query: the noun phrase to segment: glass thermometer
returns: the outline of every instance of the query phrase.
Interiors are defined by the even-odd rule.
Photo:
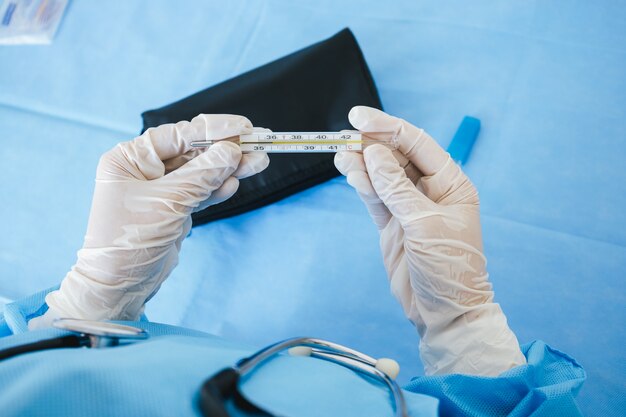
[[[368,146],[374,144],[380,144],[393,149],[398,149],[395,132],[366,133],[357,131],[325,132],[278,132],[264,131],[251,133],[224,139],[238,144],[243,152],[292,153],[333,153],[343,151],[361,151]],[[207,147],[218,141],[196,141],[191,143],[191,147]]]

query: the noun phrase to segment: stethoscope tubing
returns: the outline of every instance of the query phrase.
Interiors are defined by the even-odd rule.
[[[335,343],[320,339],[304,337],[298,337],[281,341],[262,349],[250,356],[239,361],[234,368],[239,374],[240,378],[249,373],[258,366],[280,352],[295,347],[305,346],[311,348],[311,356],[346,367],[356,372],[370,376],[383,381],[390,390],[396,417],[408,417],[406,405],[402,392],[397,383],[386,374],[375,367],[377,360],[356,350]]]

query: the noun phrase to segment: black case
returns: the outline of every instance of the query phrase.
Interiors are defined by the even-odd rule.
[[[255,126],[270,128],[274,131],[334,131],[351,128],[347,119],[348,112],[354,105],[364,105],[383,109],[372,77],[356,40],[349,29],[345,29],[330,38],[166,106],[143,113],[144,130],[158,125],[191,119],[200,113],[237,114],[247,116]],[[193,215],[194,225],[235,215],[266,205],[332,178],[338,175],[333,163],[334,154],[270,154],[270,166],[260,174],[241,180],[239,189],[233,197],[222,203],[208,208]]]

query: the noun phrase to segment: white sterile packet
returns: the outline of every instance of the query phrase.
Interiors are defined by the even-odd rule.
[[[68,0],[0,0],[0,44],[49,44],[53,39],[68,3]]]

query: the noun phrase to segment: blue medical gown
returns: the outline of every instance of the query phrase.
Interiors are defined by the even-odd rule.
[[[21,355],[0,362],[0,416],[200,416],[197,401],[200,386],[208,376],[254,352],[255,348],[197,331],[142,320],[131,324],[145,329],[152,335],[148,340],[102,349],[57,349]],[[575,401],[575,396],[585,378],[584,370],[570,357],[538,341],[521,347],[529,363],[492,378],[463,375],[424,376],[413,379],[404,389],[410,416],[458,415],[469,416],[559,416],[581,415]],[[241,384],[245,396],[276,414],[295,416],[376,416],[393,415],[388,391],[374,382],[340,366],[315,359],[280,355],[256,370]],[[0,349],[66,334],[57,328],[28,332],[27,321],[46,311],[45,296],[51,289],[7,305],[0,324]]]

